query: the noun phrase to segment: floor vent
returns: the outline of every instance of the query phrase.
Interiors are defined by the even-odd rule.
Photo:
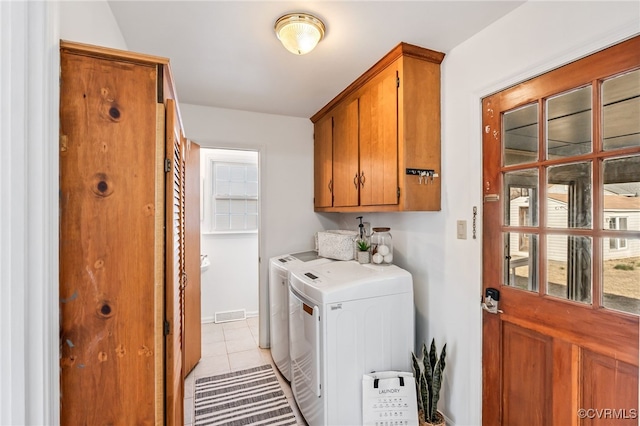
[[[214,318],[215,323],[221,323],[246,319],[246,311],[243,309],[239,310],[220,312],[216,312],[215,315],[215,320]]]

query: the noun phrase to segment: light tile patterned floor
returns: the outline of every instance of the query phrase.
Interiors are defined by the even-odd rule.
[[[260,349],[258,345],[258,317],[252,317],[245,320],[217,324],[213,323],[202,324],[202,358],[185,380],[184,421],[185,426],[192,426],[193,420],[193,403],[195,383],[196,378],[221,374],[253,367],[268,363],[272,364],[286,397],[298,420],[298,424],[306,426],[306,423],[300,414],[292,394],[289,383],[279,373],[272,359],[270,349]]]

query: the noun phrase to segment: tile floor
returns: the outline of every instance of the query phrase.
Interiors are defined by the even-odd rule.
[[[266,363],[272,364],[286,397],[298,420],[298,425],[306,426],[306,423],[300,414],[292,394],[289,384],[279,373],[271,357],[270,350],[258,348],[258,317],[252,317],[244,320],[218,324],[212,323],[202,324],[202,358],[185,380],[184,421],[185,426],[193,426],[193,407],[195,379],[200,377],[217,375],[262,365]]]

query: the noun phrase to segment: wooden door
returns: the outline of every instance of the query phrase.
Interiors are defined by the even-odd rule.
[[[549,425],[637,425],[640,292],[640,219],[624,229],[609,229],[610,216],[640,218],[640,199],[632,189],[640,186],[640,36],[483,99],[483,170],[484,208],[483,271],[484,287],[500,290],[499,313],[483,312],[483,425]],[[612,250],[611,241],[626,240],[627,250]],[[519,208],[526,205],[530,211],[522,224]],[[520,244],[523,234],[528,244]],[[634,265],[623,269],[615,265]]]
[[[333,180],[332,170],[333,156],[333,119],[332,115],[327,115],[314,124],[314,207],[331,207],[333,204],[333,196],[332,192]]]
[[[200,148],[198,144],[187,140],[185,171],[185,255],[186,278],[184,318],[185,322],[184,331],[183,376],[187,376],[199,361],[201,357],[201,296],[200,241]]]
[[[179,425],[183,423],[183,363],[182,359],[183,343],[183,304],[185,279],[184,258],[185,247],[184,216],[185,209],[184,192],[184,170],[185,146],[178,120],[176,107],[174,99],[167,99],[166,104],[166,208],[166,240],[165,244],[166,260],[165,305],[165,361],[166,365],[165,384],[166,418],[167,425]]]
[[[333,116],[333,207],[359,206],[359,201],[358,125],[358,100],[354,99],[335,108]]]
[[[149,64],[136,64],[130,60],[104,59],[95,49],[91,55],[71,43],[61,42],[60,109],[60,229],[59,287],[60,305],[60,422],[65,425],[88,424],[152,424],[162,420],[163,403],[156,398],[156,385],[162,382],[162,328],[155,320],[162,311],[162,270],[157,269],[156,244],[162,245],[162,227],[156,225],[163,216],[163,209],[155,210],[163,194],[156,191],[156,173],[161,163],[156,162],[156,66]]]
[[[398,204],[398,198],[398,93],[398,75],[396,67],[390,65],[367,84],[359,99],[359,113],[360,187],[360,205],[366,206],[373,205]]]

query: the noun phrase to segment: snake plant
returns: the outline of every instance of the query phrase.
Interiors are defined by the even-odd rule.
[[[438,360],[435,343],[435,339],[432,340],[429,352],[427,352],[426,344],[423,343],[422,350],[422,358],[420,361],[412,351],[412,358],[413,368],[416,381],[416,389],[419,409],[424,413],[424,420],[435,424],[439,418],[437,410],[437,405],[442,382],[443,372],[445,368],[446,344],[443,347]]]

